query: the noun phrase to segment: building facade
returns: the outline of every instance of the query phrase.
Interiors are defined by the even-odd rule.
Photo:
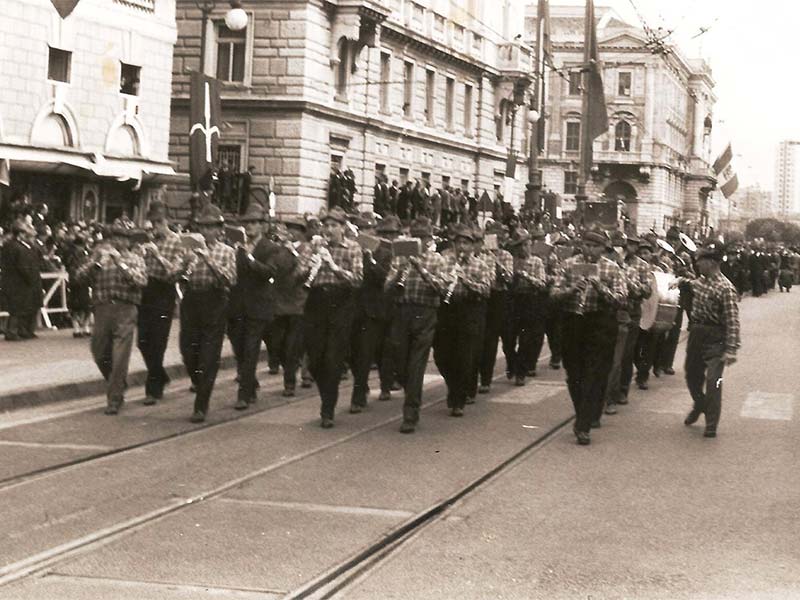
[[[598,39],[609,121],[608,132],[598,137],[593,145],[594,167],[586,188],[590,197],[604,196],[623,200],[632,227],[641,232],[651,229],[662,230],[679,223],[687,230],[704,230],[717,224],[719,206],[712,193],[716,182],[709,168],[710,158],[712,113],[715,101],[713,80],[709,66],[703,60],[686,60],[674,46],[664,55],[651,53],[647,38],[641,30],[625,22],[609,7],[597,7]],[[542,155],[543,187],[561,195],[564,211],[574,210],[578,179],[581,102],[580,66],[583,60],[584,8],[551,6],[552,68],[547,76],[546,146]],[[532,44],[535,39],[536,4],[526,8],[526,39]]]
[[[263,198],[267,187],[276,194],[277,213],[316,212],[326,204],[331,173],[350,170],[356,186],[355,205],[363,210],[372,206],[374,185],[383,174],[390,181],[423,180],[436,189],[446,185],[467,189],[472,194],[492,193],[503,186],[510,147],[517,148],[516,164],[523,165],[528,136],[525,110],[516,110],[526,102],[532,68],[530,48],[514,37],[523,30],[523,12],[513,13],[511,1],[494,5],[474,0],[246,0],[242,3],[250,18],[245,31],[229,31],[223,21],[227,5],[210,15],[205,29],[205,72],[223,81],[220,162],[226,170],[241,173],[252,167],[251,197]],[[183,173],[189,169],[189,71],[200,69],[202,15],[193,1],[177,0],[178,39],[174,67],[171,155]],[[512,195],[520,204],[525,185],[518,183]]]
[[[174,0],[81,0],[65,19],[59,15],[50,0],[6,0],[0,25],[0,77],[0,159],[10,160],[10,187],[0,187],[4,212],[12,202],[25,198],[34,205],[47,204],[53,220],[111,220],[124,214],[140,220],[149,198],[162,192],[163,184],[176,176],[168,159],[172,53],[176,36]]]
[[[777,152],[775,168],[775,204],[774,209],[777,215],[786,215],[800,211],[798,203],[798,190],[796,180],[797,170],[796,157],[797,147],[800,146],[800,142],[787,140],[779,143]]]

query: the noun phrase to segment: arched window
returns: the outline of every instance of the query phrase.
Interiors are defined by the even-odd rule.
[[[617,123],[615,130],[615,150],[627,152],[631,150],[631,125],[626,121],[622,120]]]
[[[339,39],[338,48],[338,58],[339,62],[337,67],[336,80],[336,94],[339,99],[346,99],[348,94],[349,70],[349,46],[347,38],[343,37]]]

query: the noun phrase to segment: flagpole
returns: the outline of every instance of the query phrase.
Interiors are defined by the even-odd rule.
[[[591,29],[593,25],[594,14],[592,0],[586,0],[585,6],[584,49],[583,63],[581,67],[581,90],[582,102],[580,136],[580,164],[578,178],[578,189],[575,196],[576,204],[576,212],[581,223],[583,220],[583,212],[587,198],[586,191],[587,180],[591,169],[591,149],[592,139],[589,130],[589,87],[591,52]]]
[[[539,176],[539,140],[541,123],[544,116],[541,110],[540,94],[543,87],[542,79],[544,75],[544,70],[541,65],[543,49],[542,39],[544,28],[544,7],[546,0],[540,0],[538,4],[536,26],[536,36],[534,54],[534,65],[535,75],[532,106],[528,110],[528,117],[535,110],[538,114],[538,118],[534,121],[528,118],[531,131],[529,142],[528,165],[527,206],[533,209],[535,214],[541,213],[540,191],[542,183]],[[555,219],[555,214],[550,216]]]

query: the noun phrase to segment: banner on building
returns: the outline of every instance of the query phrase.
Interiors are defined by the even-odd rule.
[[[60,17],[63,19],[67,18],[73,11],[76,6],[80,0],[50,0],[56,9]]]
[[[197,72],[191,72],[190,123],[190,178],[192,189],[211,189],[215,170],[217,165],[217,156],[220,133],[220,88],[218,80]]]
[[[715,161],[712,168],[720,184],[720,189],[726,199],[730,198],[737,191],[739,183],[738,177],[733,168],[732,163],[733,154],[730,142],[725,149]]]

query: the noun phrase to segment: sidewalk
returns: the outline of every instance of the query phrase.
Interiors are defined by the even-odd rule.
[[[92,358],[90,348],[90,338],[73,339],[71,329],[53,331],[42,329],[37,331],[38,339],[21,342],[6,342],[0,338],[0,412],[16,408],[103,394],[105,390],[105,384]],[[170,378],[185,376],[178,345],[179,322],[174,320],[164,363]],[[129,386],[142,385],[146,377],[146,370],[140,353],[135,346],[132,353],[128,380]],[[221,368],[227,368],[233,365],[232,353],[227,340],[223,347]]]

